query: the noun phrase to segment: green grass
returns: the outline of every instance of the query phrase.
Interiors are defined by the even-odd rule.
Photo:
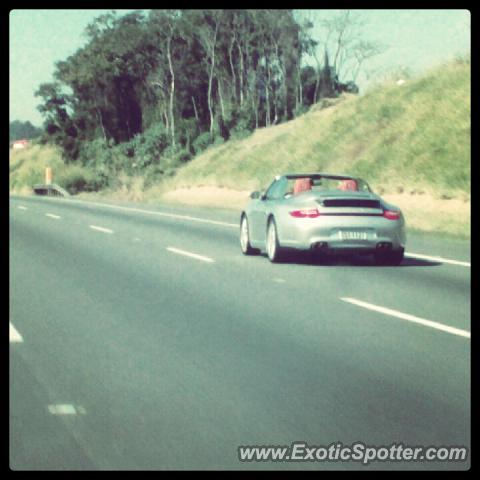
[[[335,105],[324,109],[314,108],[308,113],[283,125],[259,129],[246,139],[230,141],[218,147],[212,147],[180,169],[175,177],[167,183],[169,188],[204,185],[224,186],[241,190],[261,188],[270,182],[274,174],[289,171],[318,171],[339,172],[362,176],[374,187],[394,192],[397,187],[424,189],[433,193],[451,192],[455,195],[470,194],[470,63],[455,62],[430,72],[424,77],[408,81],[403,85],[387,84],[359,97],[349,95]]]

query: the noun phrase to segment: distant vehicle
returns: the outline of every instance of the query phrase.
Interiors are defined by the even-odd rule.
[[[406,240],[404,216],[399,208],[389,204],[371,190],[368,184],[362,179],[349,176],[320,173],[278,175],[264,193],[257,191],[250,194],[251,199],[242,213],[240,220],[240,242],[242,253],[249,256],[265,249],[270,262],[278,262],[287,248],[315,252],[373,254],[377,264],[384,265],[399,265],[403,259]]]

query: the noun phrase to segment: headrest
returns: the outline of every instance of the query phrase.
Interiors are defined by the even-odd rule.
[[[347,191],[358,191],[358,186],[356,181],[351,179],[349,179],[341,181],[338,187],[340,190]]]
[[[295,180],[293,192],[294,195],[298,194],[305,191],[311,190],[312,186],[312,180],[309,178],[299,178]]]

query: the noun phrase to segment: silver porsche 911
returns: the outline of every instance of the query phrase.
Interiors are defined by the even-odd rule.
[[[406,241],[404,217],[400,209],[387,203],[378,195],[372,192],[367,183],[361,179],[349,176],[318,173],[312,174],[288,174],[277,176],[268,188],[263,192],[254,192],[250,195],[251,199],[241,215],[240,224],[240,241],[242,252],[247,256],[265,249],[271,263],[279,261],[286,249],[293,249],[324,253],[348,253],[373,254],[377,263],[384,265],[399,265],[403,259]]]

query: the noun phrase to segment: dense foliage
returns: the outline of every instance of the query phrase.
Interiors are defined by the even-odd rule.
[[[24,122],[16,120],[9,123],[9,141],[12,142],[16,140],[25,139],[31,139],[39,137],[42,133],[42,129],[35,127],[32,123],[28,121]]]
[[[45,140],[61,146],[67,161],[76,161],[102,168],[120,162],[122,168],[147,167],[164,162],[167,157],[171,166],[184,162],[211,144],[246,135],[255,128],[272,125],[288,120],[305,111],[307,107],[324,96],[332,96],[344,89],[357,90],[353,83],[341,85],[328,64],[328,55],[322,71],[301,64],[302,56],[312,50],[316,43],[308,34],[310,25],[297,22],[291,10],[153,10],[146,14],[135,12],[118,18],[114,12],[98,17],[86,30],[88,40],[85,46],[65,60],[57,63],[53,82],[41,85],[36,94],[43,100],[39,108],[45,119]]]

